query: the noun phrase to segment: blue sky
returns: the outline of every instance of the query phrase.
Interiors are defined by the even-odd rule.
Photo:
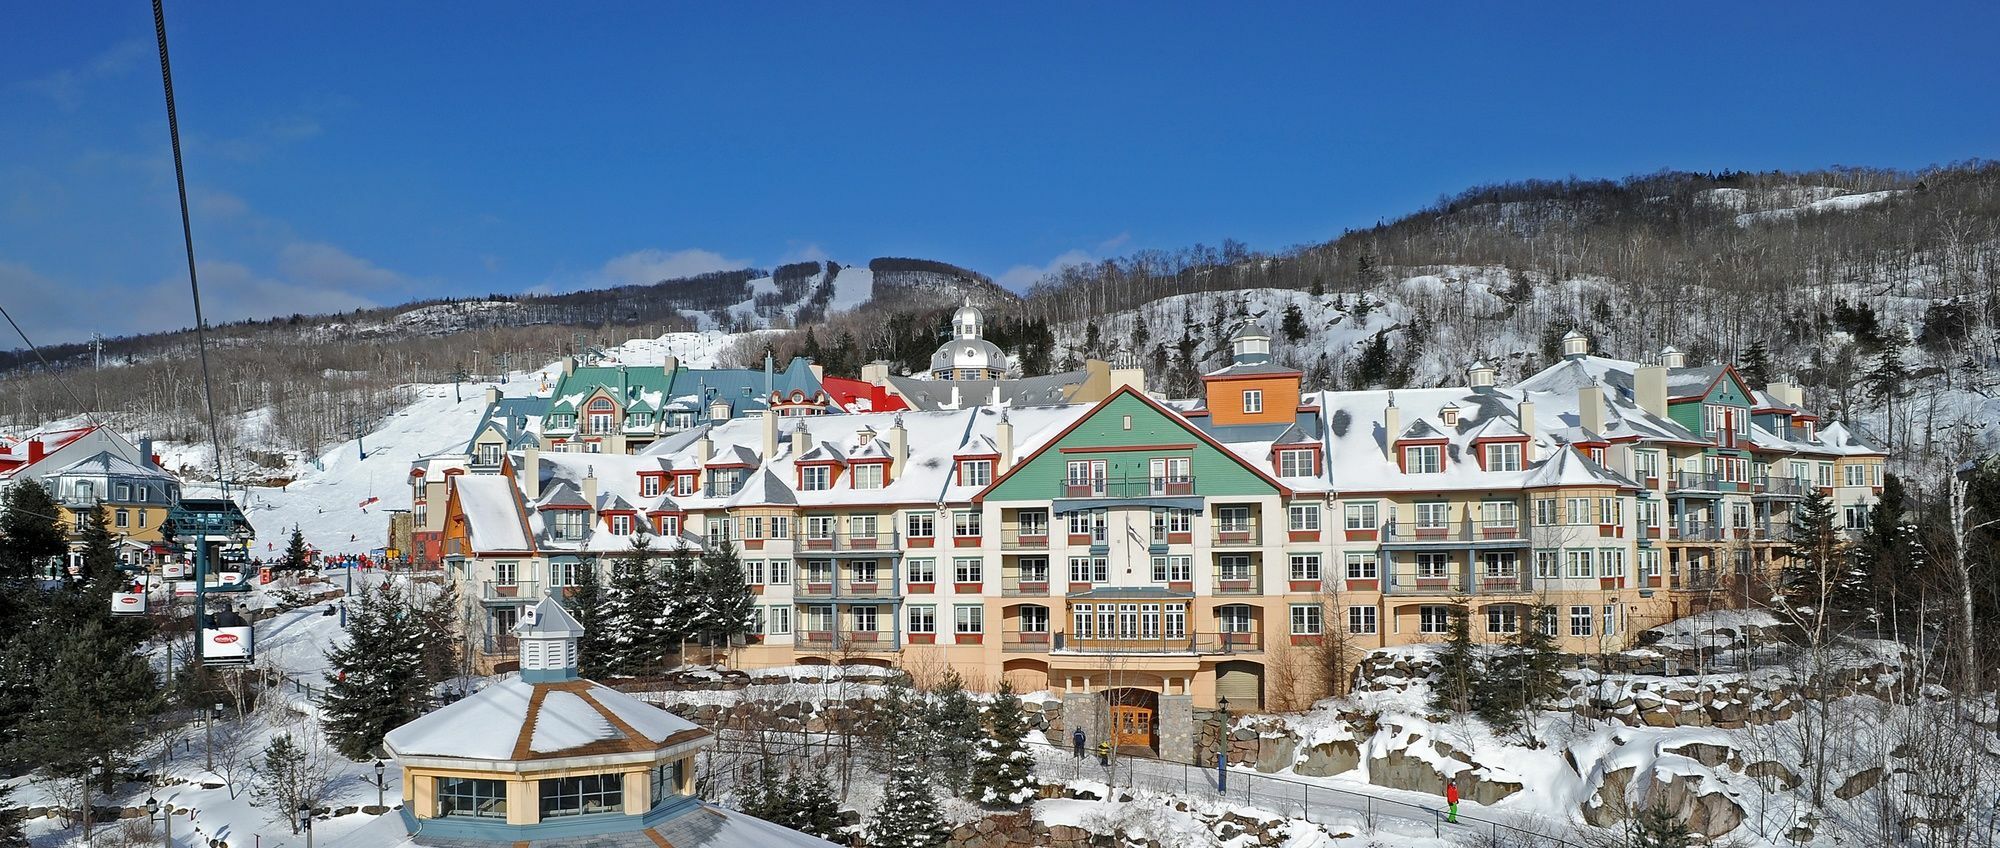
[[[570,288],[811,257],[856,263],[884,254],[957,262],[1017,285],[1060,263],[1235,237],[1263,250],[1322,240],[1482,182],[1529,177],[1616,176],[1661,169],[1794,168],[1842,164],[1912,167],[1995,154],[2000,131],[2000,68],[1990,43],[2000,24],[1994,4],[1374,4],[1341,9],[1330,4],[479,4],[169,3],[168,16],[206,302],[217,319],[351,308],[419,297]],[[127,3],[15,4],[0,72],[0,297],[42,342],[191,324],[149,8]]]

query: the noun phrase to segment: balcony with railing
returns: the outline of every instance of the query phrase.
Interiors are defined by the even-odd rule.
[[[1527,543],[1527,528],[1519,520],[1489,521],[1468,518],[1459,521],[1427,526],[1418,523],[1392,519],[1383,526],[1381,539],[1384,545],[1426,546],[1491,544],[1500,545],[1521,545]]]
[[[900,645],[899,633],[888,629],[865,630],[847,629],[803,629],[796,632],[797,649],[808,651],[854,650],[859,651],[896,651]]]
[[[1003,551],[1037,551],[1049,549],[1050,529],[1046,524],[1024,528],[1017,523],[1007,523],[1002,525],[1001,546]]]
[[[835,568],[809,568],[802,571],[794,590],[794,597],[800,600],[838,601],[843,600],[868,601],[893,600],[899,597],[898,588],[899,570],[890,566],[863,570],[850,567]]]
[[[1165,497],[1192,497],[1198,494],[1196,483],[1192,476],[1157,476],[1144,475],[1140,476],[1065,478],[1061,484],[1061,497],[1069,499],[1123,499]]]
[[[1050,649],[1060,653],[1114,655],[1221,655],[1255,653],[1263,651],[1263,635],[1258,632],[1200,632],[1149,637],[1138,633],[1119,634],[1114,636],[1078,636],[1059,632],[1054,634]]]
[[[519,652],[518,637],[510,633],[487,633],[482,637],[480,650],[483,655],[490,657],[507,658],[517,656]]]
[[[810,532],[798,539],[799,550],[806,552],[854,553],[900,553],[899,534],[893,530],[882,530],[872,533],[822,533],[815,535]]]
[[[1724,535],[1724,529],[1719,523],[1694,520],[1684,520],[1668,526],[1669,539],[1679,541],[1720,541]]]
[[[1053,634],[1045,630],[1025,632],[1009,630],[1001,633],[1002,652],[1018,653],[1029,652],[1048,652],[1054,641]]]
[[[1051,584],[1047,573],[1023,575],[1016,573],[1003,573],[1002,591],[1003,597],[1046,597],[1050,595]]]
[[[1753,497],[1802,499],[1813,489],[1806,481],[1792,478],[1776,477],[1759,477],[1754,482]]]
[[[1257,547],[1262,545],[1262,527],[1256,516],[1247,519],[1235,520],[1216,519],[1212,533],[1212,546],[1217,547]]]
[[[1728,480],[1719,475],[1705,472],[1685,471],[1675,471],[1670,475],[1668,489],[1669,494],[1716,494],[1749,492],[1754,488],[1751,483]]]
[[[1213,595],[1262,595],[1262,570],[1259,564],[1253,559],[1248,566],[1244,565],[1219,561],[1213,572]]]
[[[538,585],[537,581],[519,581],[507,582],[488,580],[483,583],[480,598],[482,602],[506,602],[539,600]]]

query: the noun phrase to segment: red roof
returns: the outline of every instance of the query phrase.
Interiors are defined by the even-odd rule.
[[[847,412],[891,412],[908,410],[909,406],[902,398],[890,393],[886,388],[855,379],[828,376],[822,378],[821,383],[823,389],[836,404]]]

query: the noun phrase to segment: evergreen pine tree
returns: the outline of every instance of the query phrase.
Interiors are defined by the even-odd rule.
[[[706,606],[706,590],[703,560],[696,552],[681,548],[673,552],[661,565],[661,576],[649,601],[659,611],[653,627],[662,652],[680,653],[685,643],[696,638],[699,619]]]
[[[276,565],[276,571],[295,571],[308,570],[310,566],[310,554],[300,528],[295,524],[283,556]]]
[[[822,770],[794,767],[784,786],[784,792],[790,803],[790,819],[787,826],[799,831],[831,841],[837,841],[845,822],[830,781]]]
[[[22,759],[40,764],[56,775],[80,778],[98,761],[112,767],[121,751],[127,750],[142,738],[145,723],[163,702],[156,677],[148,662],[114,639],[107,638],[98,622],[91,621],[78,630],[42,630],[33,637],[54,640],[60,646],[54,653],[52,664],[35,677],[36,700],[20,729]],[[105,776],[108,782],[117,769],[107,767]]]
[[[1689,848],[1695,844],[1695,838],[1688,826],[1671,811],[1661,806],[1651,806],[1640,811],[1628,821],[1626,847],[1631,848]]]
[[[1899,475],[1886,474],[1877,503],[1871,508],[1868,525],[1855,546],[1855,575],[1852,591],[1866,593],[1864,598],[1843,599],[1838,606],[1860,610],[1880,637],[1899,638],[1916,619],[1913,606],[1917,593],[1908,585],[1919,568],[1916,528],[1907,512],[1905,488]]]
[[[614,676],[633,675],[658,666],[667,643],[659,625],[666,608],[665,596],[675,582],[669,574],[667,581],[655,575],[648,545],[642,539],[629,551],[612,562],[610,580],[604,590],[602,619],[605,636],[601,669]]]
[[[289,812],[303,806],[311,806],[317,799],[306,797],[312,794],[309,785],[313,781],[309,774],[308,757],[305,751],[292,741],[290,734],[278,734],[266,747],[261,761],[254,766],[255,781],[250,791],[251,799],[259,805],[274,808],[290,826],[293,834],[299,833],[296,817]]]
[[[1463,713],[1471,710],[1471,688],[1477,674],[1475,650],[1471,639],[1469,616],[1465,604],[1453,604],[1449,607],[1450,623],[1449,637],[1442,650],[1437,653],[1438,671],[1432,683],[1431,704],[1433,709],[1444,712]]]
[[[47,560],[62,555],[67,547],[66,533],[60,518],[60,508],[48,490],[35,480],[22,478],[8,486],[4,494],[4,509],[0,509],[0,584],[11,585],[35,576]]]
[[[1769,353],[1763,340],[1759,338],[1754,340],[1742,353],[1735,369],[1745,382],[1754,388],[1761,389],[1773,381],[1773,367]]]
[[[78,547],[82,570],[76,579],[88,586],[101,586],[107,584],[122,586],[129,582],[122,579],[117,572],[119,563],[116,546],[117,542],[106,509],[101,505],[83,512],[79,520]]]
[[[1794,508],[1789,540],[1785,551],[1786,561],[1781,571],[1778,599],[1817,643],[1825,638],[1829,629],[1846,611],[1834,609],[1831,604],[1856,594],[1845,585],[1852,579],[1852,571],[1847,567],[1845,547],[1835,523],[1835,507],[1830,497],[1815,487]]]
[[[1284,311],[1281,327],[1282,333],[1287,340],[1293,343],[1301,342],[1307,336],[1307,327],[1303,313],[1297,303],[1287,305]]]
[[[1029,729],[1018,698],[1014,693],[1011,684],[1003,681],[987,712],[988,734],[980,743],[973,766],[972,780],[973,800],[993,807],[1016,807],[1033,798],[1032,761],[1024,741]]]
[[[739,807],[746,814],[772,823],[796,829],[793,806],[790,802],[787,788],[774,758],[766,755],[759,764],[755,779],[740,792]]]
[[[697,637],[702,644],[718,648],[728,648],[732,639],[749,634],[755,598],[745,581],[740,561],[733,542],[725,540],[712,549],[704,552],[700,566],[700,591],[698,613],[691,619],[698,630]]]
[[[582,569],[577,585],[570,590],[566,606],[584,630],[584,635],[578,641],[579,675],[587,679],[597,679],[610,676],[614,652],[614,643],[606,618],[608,611],[606,592],[603,580],[595,566]]]
[[[22,825],[23,809],[11,806],[8,802],[9,788],[0,784],[0,848],[31,848]]]
[[[323,722],[334,748],[349,759],[364,760],[377,750],[387,732],[428,712],[432,705],[430,686],[423,673],[422,636],[411,609],[391,583],[366,591],[350,611],[347,643],[326,654],[334,675],[321,702]]]
[[[882,799],[871,824],[870,844],[879,848],[936,848],[945,844],[950,831],[924,773],[919,753],[907,744],[895,752]]]
[[[979,710],[966,690],[962,677],[953,668],[945,673],[923,711],[923,721],[931,743],[923,753],[933,774],[937,775],[953,795],[964,795],[969,785],[973,761],[985,731],[981,725]]]

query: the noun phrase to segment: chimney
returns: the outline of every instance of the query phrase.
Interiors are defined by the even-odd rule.
[[[1799,386],[1792,384],[1787,381],[1779,381],[1768,384],[1766,391],[1777,401],[1796,408],[1802,405],[1801,390]]]
[[[598,480],[595,476],[593,467],[589,467],[585,476],[581,482],[582,496],[594,516],[597,510],[598,496]]]
[[[1011,468],[1014,456],[1014,438],[1013,427],[1007,413],[1003,410],[1001,417],[995,428],[994,441],[1000,454],[997,464],[996,472],[1004,472]]]
[[[860,371],[859,379],[863,382],[877,386],[886,385],[889,372],[888,362],[880,360],[864,364]]]
[[[501,393],[498,387],[494,386],[487,386],[484,391],[484,399],[486,404],[490,406],[496,403],[501,398]]]
[[[576,357],[572,355],[563,357],[561,361],[562,369],[565,376],[573,374],[577,364]]]
[[[951,390],[951,400],[948,409],[959,409],[961,405],[961,392],[959,386],[954,383]]]
[[[153,450],[153,440],[149,437],[143,437],[138,441],[139,463],[142,467],[158,468],[158,461]]]
[[[908,458],[907,441],[907,433],[901,416],[897,415],[891,427],[887,431],[885,436],[892,459],[890,467],[891,479],[900,478]]]
[[[539,499],[539,472],[540,452],[538,446],[531,443],[524,448],[521,468],[516,470],[517,479],[528,500],[532,502]]]
[[[1384,414],[1384,426],[1385,430],[1384,449],[1385,458],[1391,462],[1395,462],[1395,444],[1401,432],[1401,422],[1400,409],[1395,405],[1393,392],[1390,392]]]
[[[1663,351],[1662,364],[1640,366],[1634,374],[1634,390],[1635,400],[1640,407],[1651,415],[1663,418],[1667,416],[1667,400],[1666,379],[1667,367],[1664,363],[1665,357]]]
[[[806,425],[802,422],[791,434],[791,445],[792,455],[795,460],[812,450],[812,441]]]
[[[1610,470],[1631,478],[1634,474],[1632,446],[1627,442],[1615,442],[1605,452],[1607,466]]]
[[[1592,432],[1602,434],[1604,426],[1604,403],[1602,387],[1594,383],[1579,389],[1577,396],[1579,426]]]
[[[662,371],[665,376],[669,378],[669,382],[679,367],[678,358],[671,355],[663,357]]]
[[[999,406],[1001,402],[1001,392],[1000,387],[997,383],[992,387],[991,394],[990,405]]]
[[[1667,368],[1680,368],[1685,367],[1685,354],[1674,346],[1669,345],[1661,349],[1659,359],[1661,365]]]
[[[1467,368],[1468,385],[1476,392],[1481,393],[1490,392],[1495,383],[1496,369],[1483,361],[1476,361]]]
[[[28,443],[28,461],[30,464],[41,461],[46,455],[46,445],[40,437],[32,438]]]
[[[695,443],[697,462],[698,466],[705,467],[713,454],[713,443],[706,432]]]
[[[767,409],[761,416],[761,457],[768,462],[776,454],[778,435],[778,416],[774,410]]]
[[[1528,437],[1529,443],[1524,452],[1523,462],[1535,461],[1535,441],[1537,437],[1537,428],[1535,418],[1535,406],[1533,402],[1525,399],[1525,394],[1524,399],[1520,401],[1517,407],[1518,428]]]

